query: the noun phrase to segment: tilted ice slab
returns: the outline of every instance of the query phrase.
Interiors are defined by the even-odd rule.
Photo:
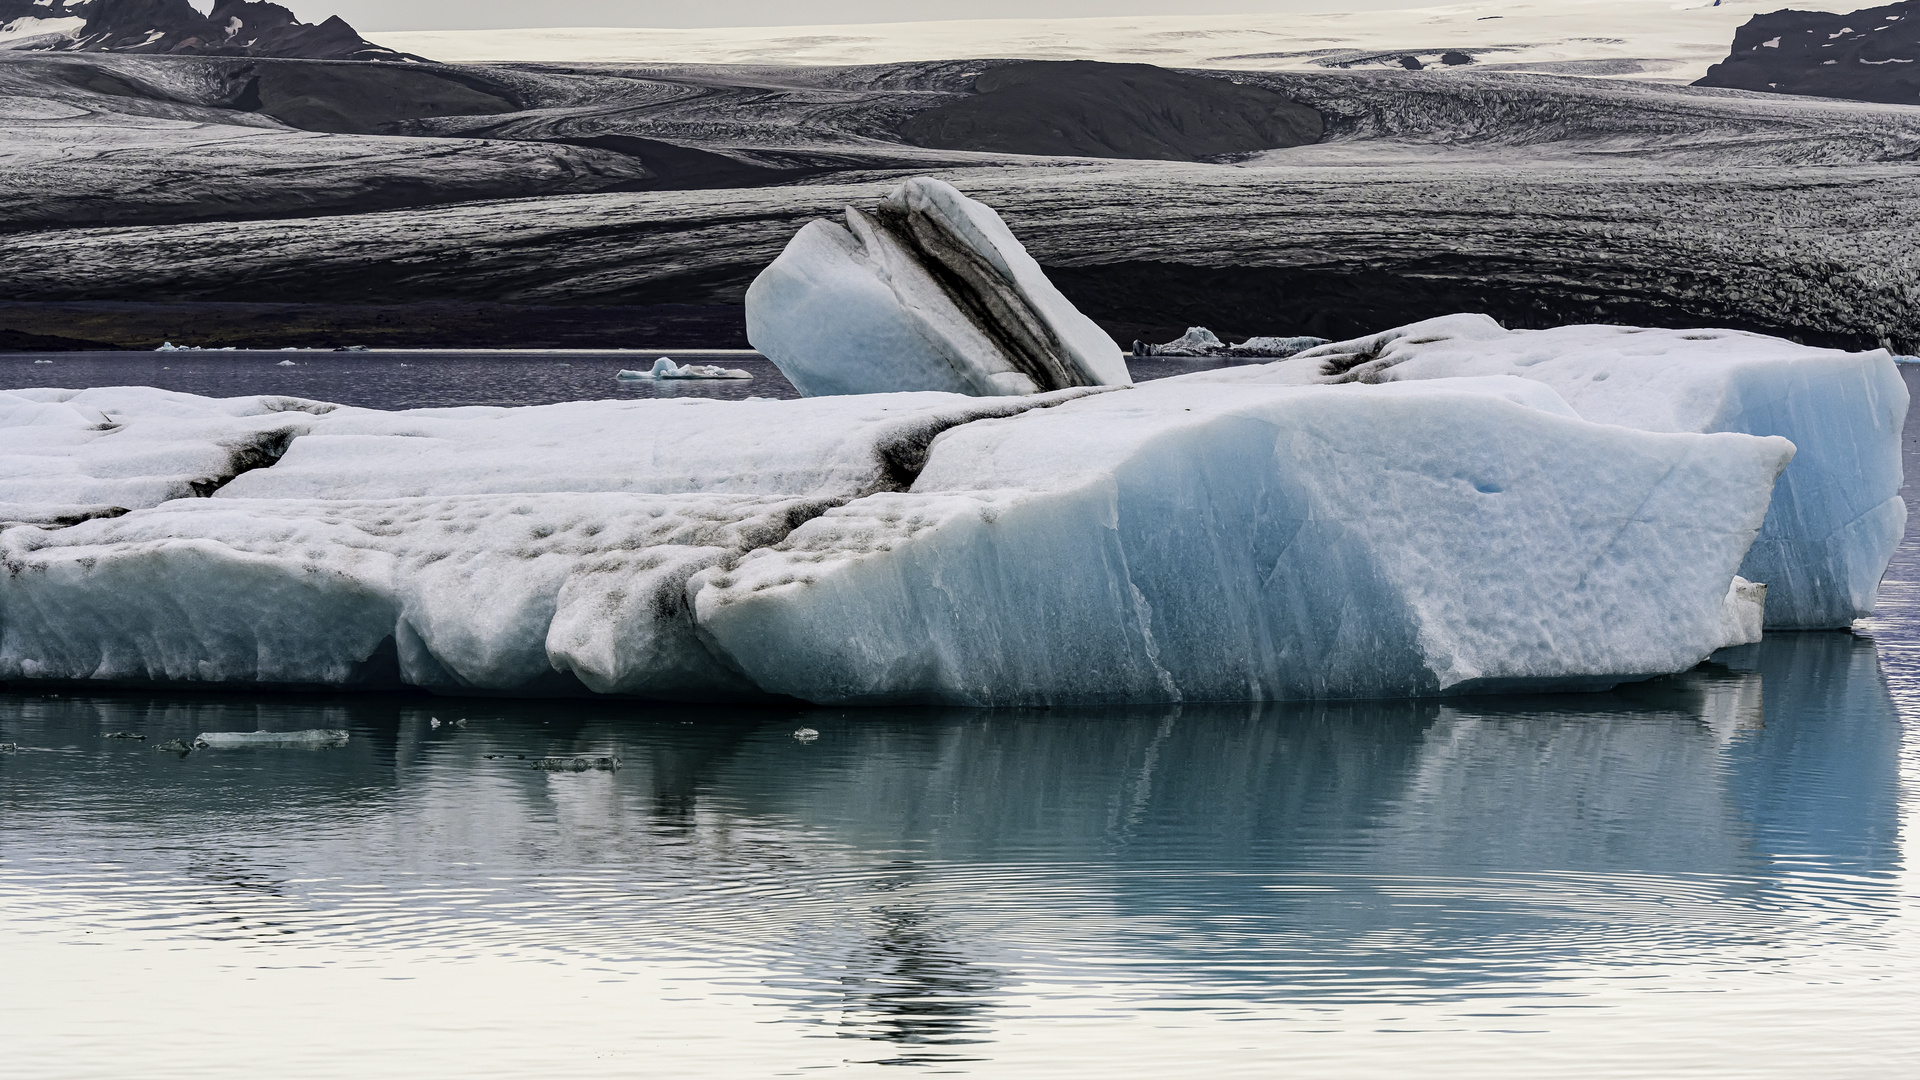
[[[941,181],[917,177],[894,189],[872,215],[848,206],[844,225],[823,219],[807,224],[750,287],[745,301],[749,340],[806,396],[933,390],[985,396],[1026,394],[1074,387],[1128,384],[1131,378],[1116,343],[1060,294],[995,211]]]
[[[1585,419],[1655,432],[1728,432],[1786,436],[1799,450],[1777,486],[1765,524],[1739,573],[1768,587],[1767,626],[1788,629],[1836,628],[1872,612],[1878,585],[1904,532],[1907,509],[1899,496],[1903,475],[1899,441],[1909,397],[1892,357],[1883,351],[1852,353],[1808,347],[1766,336],[1729,330],[1665,330],[1610,326],[1572,326],[1540,331],[1507,331],[1485,315],[1455,315],[1405,326],[1370,337],[1321,346],[1282,363],[1181,377],[1198,381],[1239,383],[1398,382],[1475,375],[1515,375],[1550,386]]]
[[[1542,687],[1596,686],[1690,667],[1721,646],[1758,639],[1761,591],[1734,578],[1794,448],[1786,439],[1729,434],[1657,434],[1579,420],[1549,389],[1514,379],[1473,379],[1408,385],[1286,388],[1165,382],[943,433],[911,491],[879,494],[833,509],[731,567],[702,571],[689,585],[702,635],[761,688],[819,702],[941,701],[974,705],[1386,696]]]

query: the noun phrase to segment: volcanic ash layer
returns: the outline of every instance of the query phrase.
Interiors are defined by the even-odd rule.
[[[932,701],[982,705],[1376,696],[1599,686],[1690,668],[1718,648],[1758,638],[1764,590],[1737,577],[1794,447],[1784,437],[1645,431],[1583,419],[1542,382],[1505,376],[1368,385],[1222,385],[1184,380],[996,399],[928,392],[771,401],[657,400],[387,413],[279,398],[212,400],[141,388],[0,394],[0,562],[0,679],[418,686],[454,693],[615,693],[678,699],[798,698],[819,702]]]

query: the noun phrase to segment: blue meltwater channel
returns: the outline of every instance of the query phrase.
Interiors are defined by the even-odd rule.
[[[746,1076],[884,1072],[903,1066],[978,1076],[1888,1077],[1920,1072],[1920,889],[1910,857],[1920,819],[1920,540],[1912,530],[1881,591],[1882,613],[1848,633],[1782,634],[1687,674],[1604,694],[1418,702],[1025,712],[763,709],[612,702],[17,691],[1,698],[0,817],[0,1048],[6,1076],[159,1078]],[[157,750],[204,731],[346,729],[346,746]],[[619,771],[534,769],[546,756],[619,756]],[[1908,426],[1908,477],[1920,477],[1920,427]]]

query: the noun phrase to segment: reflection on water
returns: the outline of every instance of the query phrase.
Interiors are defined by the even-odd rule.
[[[1689,674],[1612,694],[1473,701],[1173,709],[1144,712],[737,712],[592,703],[50,695],[0,698],[0,739],[23,747],[0,761],[0,916],[20,934],[97,931],[180,948],[238,942],[261,967],[312,963],[311,953],[377,966],[472,956],[604,968],[609,981],[676,964],[717,965],[738,975],[686,993],[736,997],[747,1014],[877,1048],[844,1059],[983,1069],[1033,1001],[1071,1002],[1099,986],[1105,1012],[1139,1016],[1196,1010],[1223,1017],[1335,1025],[1345,1007],[1496,1008],[1512,1024],[1628,986],[1643,994],[1680,988],[1674,968],[1713,967],[1732,986],[1802,978],[1795,965],[1824,949],[1884,952],[1890,965],[1920,961],[1900,889],[1900,723],[1868,638],[1789,633]],[[346,748],[158,751],[157,744],[208,730],[349,729]],[[620,772],[548,773],[527,764],[546,755],[619,755]],[[517,1020],[559,1039],[575,1014]]]

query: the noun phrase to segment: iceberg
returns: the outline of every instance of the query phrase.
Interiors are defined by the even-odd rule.
[[[1347,387],[1217,386],[1172,380],[943,433],[913,487],[840,505],[801,525],[780,542],[694,576],[688,585],[703,636],[761,688],[820,703],[937,702],[975,706],[1350,697],[1598,687],[1691,667],[1720,647],[1757,639],[1762,591],[1735,577],[1794,447],[1787,439],[1733,434],[1652,433],[1580,420],[1549,388],[1509,378]]]
[[[1757,639],[1765,589],[1736,577],[1794,448],[1785,438],[1638,430],[1586,420],[1548,384],[1504,375],[1368,385],[1245,385],[1174,379],[1128,389],[1082,388],[1009,398],[922,392],[771,401],[661,400],[383,412],[280,398],[212,400],[142,388],[18,391],[0,398],[0,502],[19,510],[0,536],[0,679],[419,687],[445,693],[626,695],[681,700],[796,698],[819,702],[933,701],[977,705],[1378,696],[1598,687],[1688,668],[1718,648]]]
[[[1078,387],[1127,385],[1131,381],[1120,351],[1110,337],[1059,293],[996,212],[937,179],[909,179],[886,196],[873,214],[848,206],[843,224],[822,219],[806,225],[750,286],[745,300],[749,339],[805,397],[930,389],[980,396],[1021,395]]]
[[[1133,355],[1138,358],[1155,357],[1186,358],[1261,358],[1276,359],[1289,357],[1313,347],[1328,344],[1328,339],[1309,336],[1282,337],[1257,335],[1237,344],[1228,344],[1206,327],[1190,327],[1180,338],[1164,344],[1152,345],[1138,341],[1134,342]]]
[[[304,748],[313,749],[345,746],[350,740],[350,732],[334,729],[311,729],[291,732],[207,732],[199,734],[192,743],[193,748],[233,749],[250,748]]]
[[[649,371],[622,369],[615,377],[620,380],[665,379],[700,379],[745,380],[753,378],[751,373],[740,369],[727,369],[712,365],[679,365],[669,358],[660,356]]]
[[[589,691],[698,699],[763,695],[701,643],[683,589],[691,575],[769,544],[833,504],[912,484],[933,438],[952,425],[1048,407],[1097,391],[1079,390],[1009,400],[927,393],[793,401],[610,401],[515,409],[474,408],[387,413],[346,407],[299,415],[298,435],[274,462],[219,486],[76,521],[49,521],[44,503],[22,502],[42,520],[0,532],[0,677],[331,685],[402,683],[445,690],[539,694]],[[33,467],[47,472],[111,439],[130,465],[173,447],[183,415],[244,434],[273,400],[214,401],[126,387],[113,392],[48,391],[31,404],[76,429],[96,419],[83,402],[110,408],[119,426],[82,445],[41,444]],[[48,493],[19,490],[0,479],[0,500]],[[188,430],[203,442],[218,441],[218,428]],[[140,491],[155,499],[166,493],[157,478]]]
[[[1904,479],[1899,445],[1909,398],[1892,356],[1884,351],[1854,353],[1804,346],[1776,338],[1731,330],[1666,330],[1601,325],[1508,331],[1486,315],[1462,314],[1416,323],[1364,338],[1321,346],[1277,364],[1181,376],[1180,380],[1250,384],[1389,383],[1480,375],[1513,375],[1550,386],[1582,417],[1597,422],[1660,432],[1733,432],[1787,437],[1799,451],[1777,485],[1764,527],[1739,571],[1743,577],[1769,585],[1765,625],[1780,629],[1839,629],[1872,612],[1878,585],[1903,534],[1907,510],[1899,495]]]

